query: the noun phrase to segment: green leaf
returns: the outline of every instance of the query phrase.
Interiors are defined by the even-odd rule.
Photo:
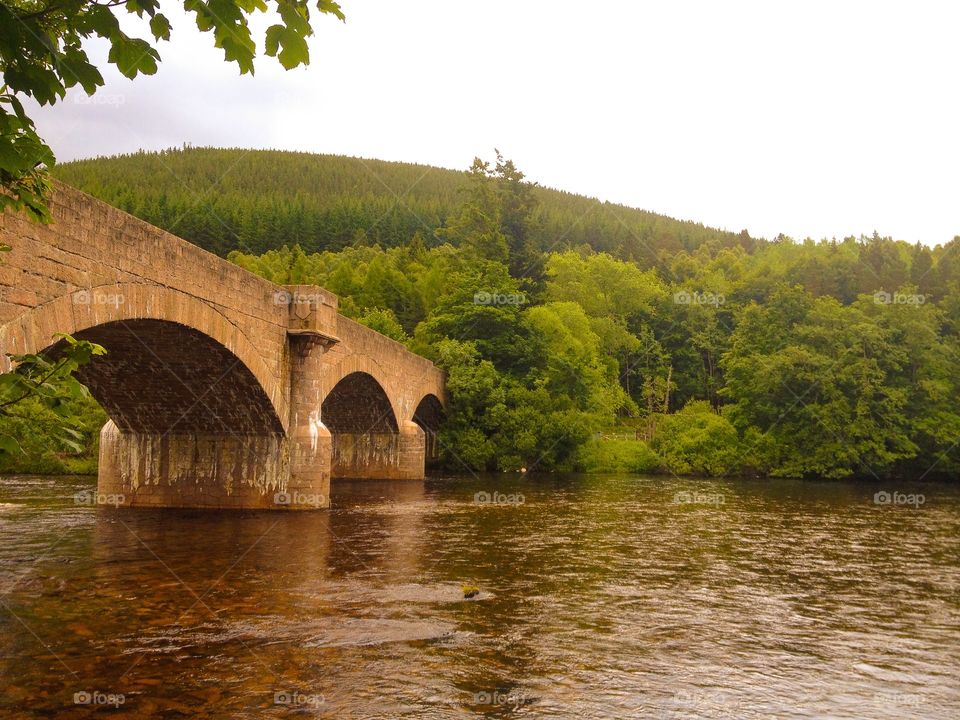
[[[150,29],[154,36],[158,40],[165,40],[169,41],[171,28],[169,21],[163,14],[157,13],[150,21]]]
[[[266,32],[265,39],[265,54],[274,58],[279,50],[280,40],[286,28],[283,25],[276,24],[269,27]]]
[[[317,5],[318,10],[323,13],[332,14],[342,21],[347,20],[339,4],[339,3],[329,0],[318,0]]]
[[[114,38],[108,57],[108,61],[115,64],[119,70],[125,77],[132,79],[141,74],[153,75],[157,70],[157,62],[160,58],[158,52],[144,40],[131,38],[121,33]]]
[[[74,440],[67,438],[61,437],[57,439],[59,439],[60,443],[67,447],[75,453],[79,454],[83,452],[84,448],[82,444]]]
[[[65,72],[65,81],[68,88],[79,83],[88,95],[94,94],[97,88],[105,84],[102,76],[95,66],[89,63],[87,53],[75,48],[70,48],[61,56],[62,60],[61,66]]]
[[[280,41],[283,49],[280,52],[277,57],[283,67],[288,70],[297,67],[302,64],[309,64],[309,49],[306,40],[296,32],[285,28]]]
[[[10,435],[0,434],[0,453],[17,454],[22,453],[22,449],[18,441]]]

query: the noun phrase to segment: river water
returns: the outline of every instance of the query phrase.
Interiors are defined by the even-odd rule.
[[[0,717],[391,718],[525,717],[626,718],[960,718],[960,487],[930,484],[910,487],[789,481],[693,480],[615,476],[521,478],[489,476],[432,478],[424,483],[337,483],[330,511],[302,513],[124,510],[75,504],[75,494],[94,487],[90,478],[17,477],[0,479]],[[480,588],[474,599],[464,599],[464,585]]]

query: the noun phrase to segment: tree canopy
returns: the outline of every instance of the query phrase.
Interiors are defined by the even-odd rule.
[[[365,243],[309,254],[296,245],[256,255],[233,251],[229,259],[276,282],[316,282],[340,295],[343,310],[396,337],[380,313],[391,312],[411,348],[432,358],[448,371],[454,407],[443,436],[450,463],[480,469],[631,467],[700,474],[744,473],[833,478],[956,473],[960,438],[960,409],[954,407],[960,374],[960,272],[953,258],[960,239],[932,249],[878,236],[798,243],[786,238],[744,246],[711,239],[689,250],[666,254],[653,267],[587,244],[544,251],[528,276],[517,276],[513,255],[530,249],[513,241],[505,206],[522,207],[524,227],[543,226],[545,207],[511,195],[522,187],[522,198],[536,197],[537,187],[505,181],[512,171],[499,156],[495,165],[475,161],[460,198],[462,205],[439,223],[431,245],[418,228],[391,247]]]

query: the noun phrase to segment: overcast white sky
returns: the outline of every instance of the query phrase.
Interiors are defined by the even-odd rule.
[[[172,42],[159,45],[163,60],[157,75],[130,81],[104,70],[107,83],[91,103],[68,101],[37,112],[38,126],[61,160],[184,144],[288,149],[407,161],[465,170],[475,155],[491,157],[496,146],[541,184],[760,236],[830,237],[873,232],[934,245],[960,234],[960,65],[956,52],[960,2],[748,2],[532,1],[340,0],[348,22],[325,16],[316,19],[310,66],[285,73],[272,58],[260,58],[256,77],[242,76],[170,2],[160,1],[174,25]]]

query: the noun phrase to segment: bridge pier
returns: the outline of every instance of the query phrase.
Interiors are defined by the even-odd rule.
[[[425,476],[425,435],[420,426],[412,422],[407,422],[396,432],[339,433],[332,436],[331,476],[340,479],[373,479],[422,480]]]
[[[331,468],[331,433],[320,420],[321,396],[320,374],[327,342],[314,335],[291,335],[290,342],[291,353],[290,390],[291,403],[290,412],[289,435],[291,439],[291,465],[288,489],[291,508],[316,507],[329,507]]]

